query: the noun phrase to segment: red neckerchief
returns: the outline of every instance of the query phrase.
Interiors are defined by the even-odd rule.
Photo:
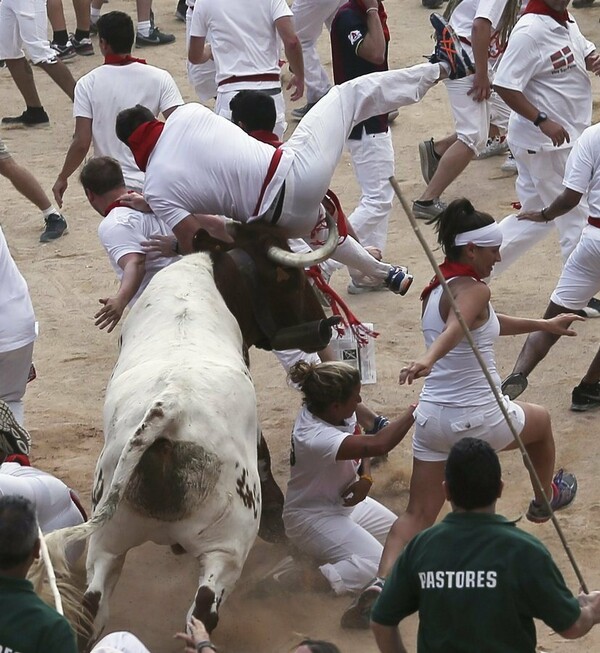
[[[145,172],[148,160],[165,126],[163,122],[157,120],[153,120],[144,123],[137,127],[130,136],[128,140],[128,144],[133,154],[136,163],[141,171]]]
[[[276,134],[267,130],[254,130],[248,134],[257,140],[270,145],[276,148],[280,147],[284,142],[280,141]]]
[[[567,9],[561,12],[554,10],[548,6],[544,0],[529,0],[527,6],[523,12],[523,15],[531,13],[541,15],[546,15],[553,18],[562,25],[565,26],[567,22],[571,22]]]
[[[446,258],[443,263],[439,266],[442,273],[443,278],[447,280],[451,278],[460,276],[473,277],[478,281],[482,281],[480,277],[473,267],[467,264],[449,261]],[[423,302],[428,296],[440,283],[436,275],[434,276],[428,285],[422,292],[420,298]]]
[[[120,66],[136,62],[143,64],[148,63],[144,59],[132,57],[131,54],[106,54],[104,60],[104,64],[111,65],[118,65]]]
[[[384,35],[385,41],[389,42],[390,38],[390,34],[389,29],[387,23],[387,14],[381,1],[378,1],[378,13],[381,23]],[[351,3],[358,7],[366,16],[367,12],[363,0],[351,0]]]
[[[120,200],[119,199],[114,202],[108,205],[105,210],[104,215],[105,217],[108,216],[111,211],[115,208],[119,207],[132,208],[129,204],[124,203]],[[128,194],[134,193],[135,191],[128,190],[127,193]]]
[[[6,456],[3,462],[15,462],[23,466],[31,466],[30,460],[27,455],[23,454],[11,454]]]

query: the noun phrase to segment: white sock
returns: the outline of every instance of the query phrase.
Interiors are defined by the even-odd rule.
[[[101,14],[101,9],[97,9],[91,6],[90,11],[90,16],[91,22],[95,24],[98,20]]]
[[[138,34],[141,34],[142,36],[149,37],[151,28],[151,21],[142,21],[137,23],[137,30]]]
[[[54,207],[54,205],[50,205],[50,207],[42,211],[42,215],[44,219],[51,215],[51,214],[55,214],[60,215],[60,214],[59,210]]]

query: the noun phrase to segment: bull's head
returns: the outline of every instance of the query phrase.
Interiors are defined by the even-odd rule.
[[[297,348],[308,352],[321,350],[327,345],[331,337],[331,327],[339,318],[327,318],[304,272],[303,268],[327,257],[326,253],[295,254],[290,251],[280,229],[262,223],[236,224],[233,244],[227,244],[213,239],[201,229],[194,238],[194,250],[199,251],[210,251],[213,257],[215,282],[228,307],[239,323],[247,348],[253,345],[263,349],[286,349]],[[335,231],[334,249],[337,242],[337,231]]]

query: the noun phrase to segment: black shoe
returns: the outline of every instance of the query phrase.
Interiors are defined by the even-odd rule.
[[[61,214],[54,213],[45,218],[45,229],[40,237],[40,242],[44,243],[59,238],[64,234],[68,233],[68,226],[66,220]]]
[[[186,22],[187,8],[187,4],[186,0],[179,0],[176,9],[175,15],[176,19],[182,22]]]
[[[573,0],[572,6],[575,8],[583,8],[590,7],[594,4],[594,0]]]
[[[585,317],[590,318],[596,318],[600,317],[600,300],[595,297],[592,297],[586,306],[580,311]]]
[[[583,412],[600,407],[600,382],[592,384],[581,383],[572,390],[572,403],[570,409],[572,411],[579,412]]]
[[[424,8],[431,9],[435,9],[439,8],[443,5],[444,1],[445,0],[422,0],[422,5]]]
[[[56,56],[62,61],[65,62],[74,59],[77,55],[75,49],[70,41],[67,41],[67,43],[63,45],[55,42],[51,42],[50,47],[56,52]]]
[[[524,374],[519,372],[512,373],[502,381],[501,388],[502,394],[507,396],[512,402],[516,399],[525,391],[528,386],[528,381]]]
[[[82,56],[90,56],[94,55],[94,48],[91,39],[88,37],[84,37],[78,40],[73,33],[69,35],[69,40],[76,54]]]
[[[11,128],[33,127],[40,126],[45,126],[49,124],[49,117],[43,108],[34,108],[28,107],[21,115],[13,117],[4,117],[1,122],[4,127]]]
[[[138,32],[136,35],[136,46],[157,46],[174,42],[176,39],[175,35],[162,33],[157,26],[151,29],[149,36],[144,36]]]

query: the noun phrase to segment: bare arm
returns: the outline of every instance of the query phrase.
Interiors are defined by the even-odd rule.
[[[118,264],[124,271],[120,286],[118,291],[114,297],[103,298],[99,300],[104,307],[94,315],[96,320],[95,324],[101,329],[108,327],[107,332],[111,332],[119,321],[127,305],[138,291],[145,274],[145,254],[131,253],[123,256],[119,259]]]
[[[578,598],[581,608],[581,614],[577,621],[568,629],[559,633],[563,637],[567,639],[576,639],[581,637],[587,633],[596,624],[600,622],[600,591],[595,591],[588,594],[581,593]]]
[[[585,321],[585,318],[572,313],[562,313],[550,319],[537,319],[514,317],[501,314],[496,314],[500,323],[500,335],[515,335],[542,331],[561,336],[565,335],[570,336],[576,336],[576,332],[568,328],[573,321]]]
[[[374,635],[378,648],[381,653],[407,653],[406,649],[404,646],[397,626],[387,626],[371,621],[371,629]]]
[[[547,222],[561,216],[575,208],[579,203],[583,194],[566,187],[563,192],[554,199],[552,203],[541,211],[533,211],[522,213],[517,216],[520,221],[522,219],[537,222]]]
[[[531,103],[522,92],[494,85],[494,88],[509,107],[531,122],[535,121],[540,111],[540,109]],[[540,131],[552,140],[553,144],[556,146],[562,145],[565,141],[570,143],[570,137],[567,131],[558,123],[548,118],[539,125]]]
[[[279,18],[275,22],[275,27],[282,41],[289,66],[293,73],[287,88],[296,87],[291,96],[292,101],[300,99],[304,93],[304,67],[302,47],[294,28],[292,17],[287,16]]]
[[[191,36],[188,51],[188,60],[193,64],[202,64],[212,58],[212,51],[210,45],[205,44],[205,37]]]
[[[469,93],[475,101],[480,102],[485,100],[490,97],[491,91],[491,87],[488,72],[488,65],[489,49],[491,37],[491,22],[485,18],[476,18],[473,22],[471,34],[471,41],[475,62],[475,72],[471,89]]]
[[[367,11],[367,34],[363,40],[359,43],[356,53],[359,57],[376,65],[380,65],[384,63],[385,59],[386,44],[382,25],[377,11]],[[366,0],[365,5],[366,9],[372,8],[378,10],[378,4],[376,0]]]
[[[435,363],[455,347],[464,337],[464,332],[454,312],[449,310],[445,328],[422,357],[401,370],[398,383],[402,384],[406,382],[410,384],[417,378],[427,376]],[[470,280],[465,280],[465,287],[456,293],[455,301],[462,316],[470,330],[487,309],[490,298],[490,291],[486,284],[481,283]],[[455,284],[462,283],[457,280]]]
[[[64,161],[62,169],[57,178],[52,190],[59,207],[62,207],[64,194],[67,190],[69,178],[82,162],[89,150],[92,140],[92,119],[78,116],[75,122],[75,131]]]
[[[405,413],[391,422],[375,435],[350,435],[345,438],[340,446],[336,455],[336,460],[350,460],[360,458],[364,459],[385,454],[393,449],[396,445],[400,443],[412,426],[414,422],[413,414],[415,406],[411,406]]]

